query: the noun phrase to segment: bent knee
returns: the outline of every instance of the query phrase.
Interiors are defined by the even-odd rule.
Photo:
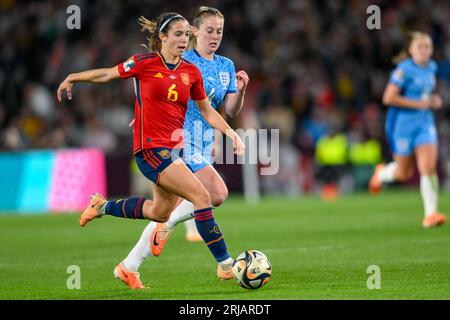
[[[199,207],[203,207],[210,206],[211,204],[211,198],[209,193],[204,189],[202,190],[200,190],[194,195],[193,200],[194,206]]]
[[[227,199],[228,195],[228,190],[225,186],[225,188],[221,188],[221,189],[216,191],[211,194],[211,201],[213,206],[217,207],[219,206]]]

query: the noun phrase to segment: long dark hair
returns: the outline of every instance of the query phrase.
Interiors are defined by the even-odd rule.
[[[148,44],[143,46],[147,48],[149,52],[159,52],[161,49],[161,40],[159,37],[160,32],[167,35],[169,29],[173,22],[181,20],[186,20],[183,16],[177,13],[173,12],[167,12],[169,13],[164,13],[159,16],[156,21],[152,21],[142,16],[138,20],[138,22],[141,27],[141,31],[150,33],[148,37],[147,36]]]

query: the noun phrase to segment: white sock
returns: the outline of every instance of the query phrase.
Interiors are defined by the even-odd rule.
[[[398,166],[396,162],[391,162],[385,166],[380,172],[379,177],[381,182],[385,183],[389,183],[395,181],[395,176],[394,176],[396,168]]]
[[[428,216],[432,214],[437,212],[438,196],[439,190],[439,186],[438,179],[436,174],[429,176],[420,176],[420,188],[423,201],[424,205],[425,216]]]
[[[228,265],[232,264],[234,260],[230,257],[225,260],[220,262],[219,261],[219,265],[224,266],[224,265]]]
[[[134,247],[123,262],[125,268],[131,271],[137,271],[145,259],[152,256],[150,249],[150,240],[151,234],[157,224],[152,221],[146,227],[142,233],[140,238]]]
[[[198,232],[197,229],[196,224],[194,219],[191,219],[184,221],[184,224],[186,228],[187,233],[194,232]]]
[[[169,219],[167,222],[169,228],[173,229],[178,224],[189,219],[193,218],[194,212],[194,205],[190,202],[186,200],[183,200],[175,209],[171,214]]]

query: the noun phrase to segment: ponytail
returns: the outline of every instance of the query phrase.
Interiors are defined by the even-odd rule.
[[[414,40],[425,37],[429,38],[431,37],[427,34],[419,31],[413,31],[409,33],[408,32],[407,41],[404,47],[399,54],[396,55],[392,60],[393,63],[397,65],[399,63],[403,60],[409,57],[410,57],[409,50],[409,48]]]
[[[141,32],[146,32],[150,35],[147,37],[148,45],[142,44],[142,46],[146,47],[149,52],[156,52],[160,50],[161,48],[161,41],[158,36],[156,32],[156,22],[154,22],[145,18],[146,17],[140,16],[142,17],[138,18],[138,22],[141,27]]]
[[[138,18],[138,22],[141,27],[141,32],[146,32],[150,35],[147,37],[148,45],[143,44],[144,48],[145,46],[149,52],[160,52],[162,44],[159,37],[159,33],[167,34],[170,27],[173,22],[180,20],[186,20],[183,16],[177,13],[170,12],[168,13],[164,13],[159,16],[156,22],[149,20],[142,16]]]

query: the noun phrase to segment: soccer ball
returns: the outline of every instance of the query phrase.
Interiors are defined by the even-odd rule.
[[[272,268],[270,263],[266,255],[259,251],[255,250],[249,250],[244,252],[243,252],[237,257],[233,263],[232,270],[234,278],[238,284],[242,287],[246,289],[256,289],[260,288],[266,284],[269,280],[272,272]]]

